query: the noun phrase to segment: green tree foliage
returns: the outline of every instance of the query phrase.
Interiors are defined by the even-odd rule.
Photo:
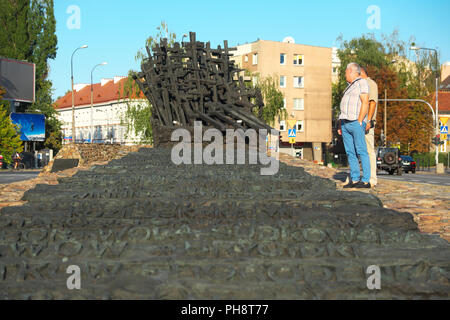
[[[121,96],[127,104],[127,109],[121,117],[121,123],[127,127],[126,136],[129,137],[133,134],[141,138],[141,143],[147,144],[151,144],[153,140],[153,135],[151,122],[152,106],[148,100],[140,101],[139,97],[141,92],[138,86],[132,77],[135,71],[131,70],[128,75],[128,78],[124,87],[120,89]],[[160,43],[161,39],[167,38],[169,46],[173,45],[176,40],[176,34],[170,31],[167,23],[163,21],[156,29],[156,34],[147,38],[145,45],[152,53],[152,49],[155,45]],[[142,48],[135,54],[135,61],[142,62],[147,56],[146,49]]]
[[[14,1],[6,0],[0,0],[0,24],[5,32],[0,32],[0,56],[32,62],[36,64],[36,102],[32,105],[27,107],[22,111],[41,113],[45,115],[47,120],[46,125],[46,141],[43,146],[58,150],[61,146],[61,124],[56,118],[57,113],[52,104],[52,82],[48,80],[49,70],[48,59],[56,59],[57,50],[56,21],[54,15],[54,0],[18,0]]]
[[[134,80],[131,76],[131,70],[123,88],[119,88],[120,99],[123,99],[127,106],[126,111],[121,116],[121,124],[127,128],[125,133],[126,139],[133,135],[134,135],[140,138],[140,144],[153,144],[153,133],[151,123],[152,107],[148,100],[142,101],[140,89]]]
[[[158,27],[156,29],[157,31],[155,36],[151,36],[147,38],[145,45],[147,47],[151,50],[149,51],[152,52],[153,47],[157,44],[159,44],[161,39],[167,39],[170,48],[176,41],[177,35],[169,30],[168,24],[164,21],[162,21]],[[141,62],[142,62],[145,57],[147,57],[146,49],[142,48],[136,53],[135,58],[135,60]]]
[[[8,109],[4,106],[0,104],[0,155],[2,155],[5,162],[9,164],[12,160],[12,156],[15,151],[20,152],[24,151],[23,150],[22,142],[18,133],[18,128],[11,121],[9,116]],[[6,92],[0,87],[0,100],[2,99],[2,95]]]
[[[0,56],[12,58],[20,60],[28,60],[32,54],[29,18],[30,14],[30,0],[17,0],[13,1],[9,0],[0,0],[0,23],[1,27],[0,38]]]
[[[260,89],[264,100],[265,105],[260,111],[258,107],[255,107],[254,113],[264,120],[268,124],[273,126],[276,119],[287,119],[287,112],[284,106],[284,97],[282,93],[279,89],[279,78],[276,76],[265,76],[267,77],[259,78],[258,83],[255,87]]]
[[[338,39],[342,46],[338,52],[339,59],[341,60],[341,65],[339,69],[339,80],[337,84],[333,85],[333,91],[332,93],[334,113],[336,116],[340,110],[340,102],[342,98],[342,94],[348,85],[345,76],[346,68],[349,63],[354,62],[364,66],[373,66],[379,68],[388,64],[387,57],[383,45],[375,39],[374,35],[363,35],[362,37],[353,39],[349,41],[344,41],[341,35]]]

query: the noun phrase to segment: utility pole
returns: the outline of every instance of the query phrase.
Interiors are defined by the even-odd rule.
[[[83,45],[83,46],[76,49],[74,51],[72,54],[71,59],[71,80],[72,100],[72,143],[74,144],[76,143],[76,139],[75,120],[75,107],[74,86],[73,67],[73,57],[76,52],[81,49],[84,49],[88,47],[87,45]]]
[[[91,72],[91,106],[90,125],[90,133],[91,145],[93,142],[93,73],[95,69],[99,66],[102,66],[107,65],[107,61],[102,63],[95,66],[94,67]]]
[[[428,48],[415,47],[415,44],[413,43],[410,49],[416,51],[421,50],[434,51],[435,55],[436,69],[436,91],[435,96],[436,100],[435,125],[436,137],[440,134],[439,121],[439,97],[438,99],[439,93],[439,68],[438,53],[436,49]],[[436,171],[438,166],[439,160],[439,146],[436,146],[436,153],[435,157],[436,165]]]
[[[384,112],[384,147],[387,147],[387,100],[388,102],[387,95],[387,79],[385,79],[385,87]],[[386,65],[388,66],[397,62],[397,60],[392,60],[391,62]]]

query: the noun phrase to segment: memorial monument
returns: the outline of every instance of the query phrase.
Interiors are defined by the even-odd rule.
[[[379,199],[368,193],[339,191],[333,181],[309,175],[303,168],[280,164],[279,172],[273,176],[261,176],[259,164],[231,165],[175,165],[171,160],[171,148],[159,147],[128,154],[123,158],[59,180],[59,186],[40,185],[24,194],[25,206],[4,208],[0,212],[0,299],[283,299],[450,299],[450,244],[437,235],[421,234],[411,214],[385,209]],[[256,97],[260,106],[259,93],[233,83],[231,75],[235,70],[228,60],[228,48],[215,50],[195,41],[195,35],[191,33],[191,42],[181,47],[176,43],[172,49],[163,42],[143,65],[143,72],[136,77],[155,109],[153,120],[159,144],[164,145],[172,128],[191,126],[196,119],[222,131],[228,126],[236,128],[271,129],[251,113],[251,97]],[[72,270],[79,270],[78,278],[73,278]]]

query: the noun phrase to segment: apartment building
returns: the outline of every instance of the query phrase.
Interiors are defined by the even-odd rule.
[[[74,86],[75,110],[75,141],[78,143],[87,143],[91,142],[96,143],[139,144],[141,139],[132,133],[126,134],[127,128],[122,123],[123,114],[127,109],[129,103],[134,104],[141,104],[147,101],[142,94],[131,101],[123,99],[123,90],[126,81],[126,77],[116,77],[109,79],[102,79],[101,82],[93,85],[93,106],[91,110],[91,88],[90,84],[77,84]],[[58,99],[53,105],[58,113],[58,119],[63,123],[62,127],[64,144],[70,143],[72,139],[72,92],[68,92],[66,95]],[[93,130],[91,135],[91,122]]]
[[[233,52],[233,59],[241,68],[250,72],[254,84],[258,82],[258,77],[275,76],[279,82],[279,89],[284,94],[285,107],[288,115],[288,119],[277,119],[275,127],[280,130],[282,143],[286,145],[289,141],[288,129],[292,129],[289,123],[295,123],[297,134],[295,148],[299,149],[304,159],[322,162],[322,155],[325,144],[329,144],[332,139],[332,72],[332,48],[328,48],[297,44],[292,38],[287,38],[282,42],[261,40],[248,44],[237,46],[237,50]]]
[[[339,49],[336,47],[332,47],[332,82],[333,84],[338,83],[339,79],[339,70],[341,66],[341,61],[339,57],[338,52]]]

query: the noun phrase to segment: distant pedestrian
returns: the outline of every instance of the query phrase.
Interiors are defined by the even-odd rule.
[[[369,86],[367,81],[361,78],[361,67],[356,63],[351,63],[347,65],[346,74],[346,79],[349,84],[344,92],[340,107],[341,113],[339,117],[340,126],[338,133],[342,135],[344,144],[348,159],[351,171],[350,175],[351,181],[343,188],[371,188],[370,182],[371,174],[370,161],[367,150],[367,146],[365,136],[367,117],[369,106]],[[360,158],[363,172],[362,179],[361,178],[358,156]]]
[[[377,116],[378,98],[378,87],[375,81],[372,80],[368,75],[366,67],[362,66],[361,72],[361,77],[367,81],[369,85],[369,103],[368,120],[366,130],[366,140],[367,148],[370,160],[371,168],[371,177],[370,182],[372,187],[377,186],[377,168],[375,142],[375,129]]]
[[[42,153],[39,153],[37,154],[38,158],[38,168],[41,168],[42,166]]]
[[[15,170],[18,169],[19,163],[20,163],[22,159],[19,153],[17,152],[15,152],[13,156],[14,168]]]

